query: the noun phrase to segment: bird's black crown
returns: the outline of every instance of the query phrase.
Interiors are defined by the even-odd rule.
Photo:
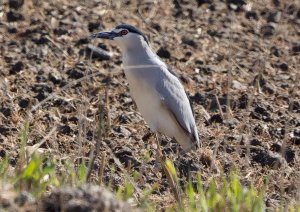
[[[147,43],[148,45],[149,43],[147,37],[137,28],[131,25],[126,24],[123,24],[119,25],[115,28],[118,29],[122,29],[120,28],[125,29],[127,29],[129,32],[138,34],[142,36]]]

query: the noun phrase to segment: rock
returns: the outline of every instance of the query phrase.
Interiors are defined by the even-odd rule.
[[[238,103],[239,101],[239,108],[242,109],[246,109],[248,105],[249,100],[248,95],[249,94],[244,94],[239,98]]]
[[[11,116],[12,112],[10,108],[5,106],[1,106],[0,108],[0,112],[6,117],[7,117]]]
[[[29,104],[29,99],[27,98],[21,98],[18,103],[21,108],[27,108]]]
[[[58,130],[59,132],[59,133],[67,135],[71,135],[73,132],[73,131],[69,125],[65,124],[65,125],[60,126]]]
[[[78,69],[72,68],[74,69],[70,69],[65,73],[69,75],[69,78],[76,79],[77,79],[81,78],[85,75]]]
[[[272,46],[270,50],[270,53],[276,56],[277,57],[278,57],[282,56],[283,52],[275,46]]]
[[[288,71],[288,67],[289,68],[287,63],[281,63],[281,64],[277,66],[283,71]]]
[[[56,71],[51,71],[51,73],[49,73],[48,78],[53,84],[60,84],[62,80],[62,76],[61,76],[60,72]]]
[[[195,160],[193,159],[189,159],[185,157],[180,155],[178,159],[176,160],[174,165],[177,167],[181,177],[182,176],[189,178],[192,172],[198,172],[201,168],[200,164]]]
[[[36,211],[57,211],[74,212],[72,211],[81,212],[104,211],[118,211],[120,212],[133,211],[133,208],[130,207],[128,203],[123,202],[119,200],[109,191],[102,187],[93,185],[86,184],[81,186],[78,188],[62,188],[51,192],[49,195],[41,197],[38,201],[38,207]]]
[[[22,21],[24,20],[24,16],[21,14],[15,11],[9,11],[6,15],[8,23],[9,22],[13,22]]]
[[[190,96],[190,99],[191,101],[201,105],[204,105],[206,99],[205,95],[200,93],[201,92],[197,92],[193,95],[195,96]]]
[[[195,41],[191,38],[189,37],[183,36],[182,41],[183,44],[186,44],[195,48],[197,47],[197,45]]]
[[[9,72],[11,74],[16,74],[22,70],[24,69],[24,66],[23,62],[19,61],[15,63],[11,68]]]
[[[4,135],[4,136],[8,135],[8,133],[10,130],[7,126],[1,125],[0,126],[0,134]]]
[[[164,47],[160,47],[158,51],[157,50],[157,54],[159,57],[169,59],[171,56],[170,52],[165,48]]]
[[[64,28],[60,27],[56,28],[53,30],[53,32],[54,34],[59,36],[64,35],[68,33],[68,30]]]
[[[227,96],[225,95],[221,97],[218,97],[218,100],[221,107],[223,110],[224,108],[226,109],[228,103],[229,102],[229,106],[232,108],[235,108],[236,106],[236,102],[233,96]],[[207,96],[206,99],[206,103],[210,104],[209,105],[209,110],[211,111],[215,111],[219,110],[219,107],[215,96],[213,95],[211,96]],[[229,98],[229,101],[227,99],[228,97]]]
[[[247,11],[245,15],[246,18],[249,19],[258,20],[259,19],[257,14],[256,11]]]
[[[292,163],[294,161],[295,155],[295,151],[288,147],[287,146],[284,150],[284,157],[287,163]],[[282,151],[282,146],[279,144],[275,143],[271,146],[271,150],[277,152],[277,153],[281,153]]]
[[[232,80],[232,84],[231,85],[233,89],[240,90],[246,90],[247,88],[247,87],[243,85],[239,82],[235,80]]]
[[[261,34],[264,35],[262,36],[267,38],[273,36],[275,33],[275,24],[269,23],[271,24],[267,24],[261,27]]]
[[[267,16],[267,21],[270,22],[278,23],[280,21],[281,17],[281,12],[277,11],[276,12],[270,13],[268,17]]]
[[[266,83],[263,87],[262,85],[262,90],[264,93],[273,94],[275,93],[275,89],[274,86],[268,83]]]
[[[120,124],[127,124],[131,122],[131,120],[127,115],[123,114],[121,114],[118,118]]]
[[[269,166],[273,168],[279,168],[282,164],[281,158],[280,155],[272,153],[272,152],[264,150],[258,149],[251,149],[251,153],[250,154],[253,161],[262,165],[263,166]]]
[[[298,136],[296,136],[291,139],[291,140],[294,145],[300,145],[300,137]],[[0,134],[1,132],[1,126],[0,128]]]
[[[34,203],[35,199],[34,198],[31,194],[26,191],[22,191],[14,200],[14,204],[15,203],[19,206],[24,206],[25,203]]]
[[[271,113],[267,111],[272,109],[270,108],[268,108],[261,104],[257,104],[254,110],[254,111],[251,112],[250,116],[253,118],[265,121],[266,122],[270,122],[272,120],[271,117]]]
[[[229,119],[227,119],[223,121],[224,124],[229,126],[230,129],[234,129],[237,125],[239,122],[237,119],[233,118]]]
[[[99,30],[100,30],[104,27],[101,27],[100,23],[98,21],[96,22],[89,22],[88,24],[88,28],[89,32],[93,32]]]
[[[153,133],[149,132],[145,134],[142,138],[143,141],[145,142],[149,140],[151,138],[152,134]]]
[[[76,42],[75,46],[79,46],[85,44],[87,44],[91,41],[87,38],[81,38]]]
[[[290,107],[292,111],[294,111],[298,113],[300,112],[300,102],[296,100],[292,101],[294,100],[292,100],[289,105],[289,107]]]
[[[246,5],[246,1],[242,0],[226,0],[227,5],[229,9],[239,12],[237,11],[240,11],[244,5]]]
[[[134,168],[138,167],[142,164],[132,155],[132,150],[128,149],[130,148],[122,147],[122,149],[116,150],[114,150],[115,154],[115,155],[120,161],[122,163],[126,166],[124,167],[128,167],[130,166]]]
[[[157,23],[151,23],[151,27],[155,29],[156,31],[160,32],[161,30],[161,26]]]
[[[129,138],[132,133],[127,129],[125,129],[127,128],[123,126],[119,126],[112,129],[114,130],[114,131],[122,135],[122,137]]]
[[[17,28],[13,27],[8,27],[7,30],[8,32],[14,34],[18,32]]]
[[[293,45],[292,50],[293,54],[295,55],[300,53],[300,43]]]
[[[50,93],[52,93],[52,88],[45,83],[39,83],[41,84],[36,84],[32,87],[32,91],[36,93],[39,93],[34,97],[37,99],[40,101],[41,101],[49,96]]]
[[[262,146],[261,141],[255,138],[256,139],[253,139],[250,141],[250,145],[257,146]]]
[[[281,0],[273,0],[273,4],[277,7],[279,7],[281,3]]]
[[[16,10],[20,8],[24,4],[24,0],[9,0],[8,3],[9,3],[9,7],[13,9],[17,9]]]
[[[212,3],[211,0],[196,0],[196,1],[199,7],[200,6],[204,4],[211,4]]]
[[[221,115],[219,114],[216,114],[212,115],[208,122],[208,126],[209,125],[213,123],[223,123],[223,119]]]

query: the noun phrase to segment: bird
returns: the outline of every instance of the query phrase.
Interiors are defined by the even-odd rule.
[[[90,39],[96,39],[96,38],[112,40],[120,47],[122,54],[122,60],[124,72],[129,85],[130,93],[137,106],[137,108],[148,125],[151,131],[155,133],[159,147],[161,140],[161,136],[164,135],[174,139],[179,143],[184,153],[188,152],[192,149],[196,149],[200,145],[198,133],[192,106],[180,80],[172,69],[168,67],[151,48],[148,38],[137,27],[127,24],[122,24],[117,26],[112,31],[96,32],[89,36]]]

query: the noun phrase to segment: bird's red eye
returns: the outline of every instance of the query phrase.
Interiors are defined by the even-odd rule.
[[[126,35],[128,32],[128,30],[123,30],[119,33],[122,35]]]

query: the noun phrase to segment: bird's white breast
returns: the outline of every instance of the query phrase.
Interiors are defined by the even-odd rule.
[[[158,126],[157,125],[157,114],[159,111],[160,106],[161,108],[161,101],[154,88],[154,85],[152,86],[149,85],[149,81],[146,80],[148,73],[142,74],[143,70],[133,69],[126,69],[125,72],[126,77],[129,84],[130,92],[139,110],[147,123],[151,129],[151,130],[156,131]]]

